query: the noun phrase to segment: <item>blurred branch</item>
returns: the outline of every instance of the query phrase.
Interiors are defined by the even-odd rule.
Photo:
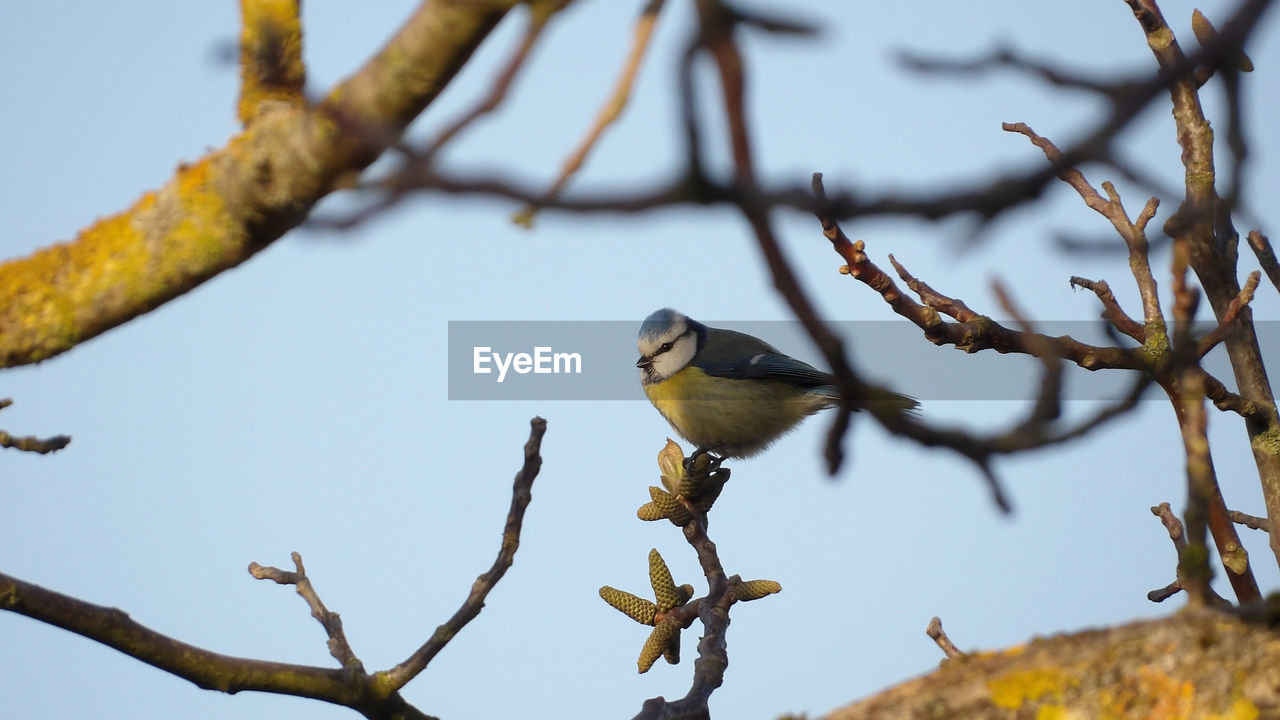
[[[1271,0],[1248,0],[1220,32],[1220,45],[1207,48],[1172,65],[1159,69],[1113,105],[1111,114],[1073,146],[1059,154],[1049,167],[1003,176],[973,190],[936,194],[893,194],[871,197],[856,191],[834,192],[819,204],[802,184],[767,190],[735,173],[735,179],[721,183],[711,181],[698,170],[698,153],[691,147],[689,157],[696,168],[658,185],[610,194],[587,194],[548,200],[544,192],[502,176],[486,177],[448,173],[419,162],[382,178],[358,184],[355,189],[364,193],[404,193],[415,189],[501,197],[542,208],[583,213],[633,213],[680,205],[750,205],[766,213],[776,208],[790,208],[843,220],[879,216],[908,216],[937,220],[960,214],[974,214],[985,221],[1039,196],[1045,186],[1065,170],[1092,161],[1113,161],[1110,150],[1113,139],[1175,79],[1217,58],[1221,53],[1239,51],[1254,29],[1253,21]],[[702,28],[743,24],[742,13],[717,4],[720,19]],[[311,224],[319,227],[348,226],[349,216],[314,219]],[[727,69],[719,63],[734,62],[720,39],[713,54],[722,73]],[[696,130],[690,126],[692,107],[687,97],[679,104],[685,115],[686,136],[696,137]],[[743,132],[735,139],[731,132],[736,164]],[[701,39],[691,52],[710,44]],[[687,73],[682,71],[681,82],[687,82]]]
[[[971,77],[994,70],[1007,69],[1027,73],[1049,84],[1059,87],[1089,91],[1107,98],[1114,104],[1125,101],[1135,93],[1141,92],[1148,77],[1140,77],[1113,82],[1091,79],[1082,74],[1070,72],[1041,61],[1027,57],[1010,47],[996,47],[987,54],[966,60],[951,58],[929,57],[911,50],[902,50],[897,53],[897,60],[908,70],[919,73],[962,78]]]
[[[571,0],[542,0],[530,3],[530,13],[521,42],[516,46],[502,70],[494,80],[488,94],[467,112],[457,118],[443,129],[423,148],[417,149],[402,141],[390,143],[404,158],[403,166],[428,165],[437,157],[439,152],[459,134],[472,125],[480,118],[491,113],[500,106],[553,15]],[[343,230],[350,229],[387,211],[404,199],[408,188],[395,188],[347,217],[332,223],[334,229]]]
[[[246,128],[261,113],[280,107],[296,109],[307,104],[303,91],[307,77],[302,55],[303,42],[300,15],[300,0],[241,0],[242,26],[240,45],[241,84],[237,116]]]
[[[533,218],[542,206],[559,196],[570,179],[579,169],[606,129],[620,117],[627,104],[640,67],[650,43],[652,33],[666,0],[649,0],[637,22],[633,35],[633,44],[613,92],[600,111],[594,123],[579,145],[564,163],[557,178],[545,193],[541,203],[529,203],[514,216],[516,222],[527,227],[532,224]]]
[[[1265,272],[1275,288],[1280,292],[1280,264],[1268,238],[1256,229],[1248,233],[1248,242],[1256,255],[1260,265]]]
[[[512,52],[506,64],[495,79],[488,94],[469,111],[456,119],[437,134],[427,147],[410,155],[410,162],[428,162],[459,133],[474,124],[476,120],[496,110],[505,99],[510,88],[554,14],[568,4],[568,0],[543,0],[539,2],[529,2],[530,13],[521,42]]]
[[[1168,354],[1168,370],[1160,374],[1159,380],[1174,408],[1186,456],[1187,502],[1185,513],[1187,543],[1180,554],[1178,578],[1194,605],[1204,606],[1212,601],[1210,582],[1212,575],[1206,541],[1206,531],[1212,535],[1221,561],[1239,603],[1248,604],[1261,599],[1261,594],[1249,564],[1248,556],[1229,517],[1217,478],[1207,433],[1205,373],[1200,369],[1196,342],[1191,333],[1200,294],[1187,281],[1189,251],[1186,237],[1176,236],[1173,243],[1173,291],[1174,297],[1172,350]]]
[[[943,628],[940,618],[935,616],[931,620],[926,629],[926,633],[939,647],[944,653],[947,659],[966,658],[967,654],[959,650],[951,640]]]
[[[1204,377],[1206,397],[1220,410],[1234,412],[1245,418],[1249,418],[1261,412],[1255,404],[1228,390],[1222,382],[1210,374],[1202,370]]]
[[[1272,676],[1280,660],[1280,643],[1275,643],[1274,612],[1253,620],[1229,613],[1185,611],[1163,618],[1034,639],[1005,651],[974,653],[961,662],[948,662],[936,670],[829,712],[823,720],[882,720],[890,718],[969,720],[980,718],[1112,718],[1230,717],[1234,714],[1263,718],[1275,704],[1275,687],[1258,679]]]
[[[383,48],[315,105],[297,102],[293,92],[303,78],[294,29],[296,2],[283,0],[243,2],[247,37],[261,42],[243,47],[246,80],[261,84],[243,89],[241,111],[249,119],[244,131],[194,163],[183,163],[161,190],[144,194],[131,208],[83,229],[75,239],[0,264],[0,368],[28,364],[50,358],[155,308],[248,259],[300,223],[315,204],[373,162],[439,94],[516,0],[421,3]]]
[[[59,435],[43,439],[33,436],[14,436],[0,429],[0,447],[45,454],[51,453],[65,448],[71,441],[71,436]],[[0,398],[0,411],[14,403],[11,398]]]
[[[1151,511],[1164,525],[1173,544],[1178,558],[1182,557],[1187,546],[1183,525],[1173,512],[1168,502],[1164,502],[1159,505],[1151,507]],[[1177,579],[1165,587],[1150,591],[1147,596],[1150,601],[1160,603],[1185,589],[1182,566],[1179,562]],[[1233,605],[1210,587],[1207,591],[1210,603],[1220,609],[1230,609]]]

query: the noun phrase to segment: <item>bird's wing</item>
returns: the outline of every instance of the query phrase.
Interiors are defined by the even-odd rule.
[[[767,351],[757,354],[743,361],[733,362],[697,362],[698,367],[708,375],[734,379],[759,379],[784,381],[803,387],[814,387],[832,384],[833,378],[830,374],[820,371],[806,363],[777,352]]]

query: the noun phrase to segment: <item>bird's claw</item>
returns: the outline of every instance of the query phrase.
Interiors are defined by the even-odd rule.
[[[705,455],[708,459],[708,463],[706,467],[700,469],[708,473],[717,470],[727,457],[714,453],[718,446],[699,446],[685,461],[686,470],[697,468],[700,457]]]

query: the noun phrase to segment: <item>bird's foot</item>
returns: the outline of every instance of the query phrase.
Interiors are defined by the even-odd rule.
[[[719,449],[719,445],[699,446],[685,461],[686,470],[693,469],[697,469],[708,473],[717,470],[727,457],[715,453]],[[699,462],[702,456],[706,456],[707,460],[702,463]]]

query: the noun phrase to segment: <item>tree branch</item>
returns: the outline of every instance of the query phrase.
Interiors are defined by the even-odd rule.
[[[1178,613],[1167,618],[1036,639],[1009,651],[978,653],[830,713],[823,720],[878,720],[883,718],[1114,717],[1152,718],[1165,716],[1185,698],[1194,697],[1194,711],[1186,711],[1194,717],[1229,717],[1236,713],[1248,716],[1261,710],[1264,716],[1276,703],[1271,684],[1264,682],[1241,682],[1242,678],[1273,677],[1280,660],[1280,646],[1266,618],[1253,622],[1228,614],[1208,610]]]
[[[457,612],[438,628],[426,642],[406,660],[390,670],[378,673],[373,676],[380,685],[398,690],[420,673],[460,630],[479,614],[484,605],[484,600],[511,565],[517,550],[525,511],[531,499],[531,486],[541,467],[540,444],[546,429],[546,420],[536,416],[531,422],[530,436],[524,447],[524,464],[514,479],[511,504],[503,531],[500,549],[492,567],[476,579],[467,598]]]
[[[1224,202],[1217,192],[1212,130],[1198,98],[1199,83],[1191,72],[1172,74],[1169,91],[1185,175],[1185,196],[1177,212],[1165,223],[1165,233],[1186,245],[1187,262],[1195,272],[1218,321],[1222,323],[1240,290],[1237,275],[1237,234],[1231,223],[1232,202]],[[1280,447],[1271,440],[1280,433],[1280,420],[1248,306],[1239,310],[1224,341],[1240,395],[1258,409],[1245,420],[1271,525],[1269,539],[1273,554],[1280,563]],[[1216,68],[1238,64],[1244,40],[1257,25],[1260,18],[1272,3],[1268,0],[1245,0],[1231,19],[1217,33],[1217,42],[1201,50]],[[1154,0],[1126,0],[1139,23],[1162,72],[1186,66],[1187,59]]]
[[[295,565],[296,571],[284,571],[274,567],[264,567],[255,562],[250,564],[249,571],[252,576],[258,579],[269,579],[279,584],[294,585],[297,593],[306,601],[314,618],[321,624],[329,638],[327,643],[331,654],[344,667],[349,668],[359,674],[365,674],[364,666],[355,654],[346,638],[340,616],[326,608],[306,574],[301,555],[297,552],[292,552],[291,557]]]
[[[81,635],[187,680],[202,688],[230,693],[252,690],[311,698],[351,707],[362,707],[367,700],[362,688],[350,682],[350,675],[345,670],[280,663],[222,655],[181,642],[139,624],[119,609],[95,605],[0,573],[0,607]]]
[[[245,130],[222,147],[193,163],[180,165],[174,177],[160,190],[143,195],[128,211],[96,222],[71,242],[55,245],[0,265],[0,368],[45,360],[179,296],[224,271],[237,266],[298,224],[315,203],[372,162],[441,91],[516,0],[485,2],[434,0],[422,4],[376,56],[336,88],[316,107],[264,102],[265,87],[244,89],[242,111],[252,116]],[[258,79],[261,59],[292,45],[284,33],[259,35],[266,45],[246,48],[246,58],[256,64],[246,75]],[[283,87],[295,88],[300,66],[288,60]],[[258,15],[248,12],[245,19],[254,24]]]
[[[0,574],[0,608],[80,634],[204,688],[231,693],[252,690],[321,700],[354,709],[372,720],[435,720],[405,702],[399,691],[483,608],[483,600],[510,566],[518,546],[523,517],[531,498],[531,487],[541,465],[540,446],[547,422],[535,416],[524,450],[524,461],[513,485],[513,496],[498,557],[491,569],[477,579],[464,606],[407,661],[388,671],[368,674],[348,645],[338,616],[326,609],[306,577],[300,556],[294,552],[295,573],[251,564],[250,571],[256,577],[294,585],[328,633],[330,650],[344,667],[338,669],[289,664],[222,655],[178,641],[139,624],[119,609],[99,606]]]
[[[300,15],[300,0],[241,0],[242,28],[240,43],[241,82],[238,116],[244,126],[250,125],[259,113],[271,111],[273,103],[300,109],[307,102],[303,93],[307,72],[302,57],[302,31]]]
[[[33,436],[14,436],[0,429],[0,447],[45,454],[51,453],[65,448],[71,441],[71,436],[59,435],[46,438],[40,438]],[[0,411],[14,403],[11,398],[0,398]]]
[[[967,654],[959,650],[951,640],[943,628],[940,618],[935,616],[931,620],[926,629],[926,633],[939,647],[943,652],[947,659],[966,658]]]

